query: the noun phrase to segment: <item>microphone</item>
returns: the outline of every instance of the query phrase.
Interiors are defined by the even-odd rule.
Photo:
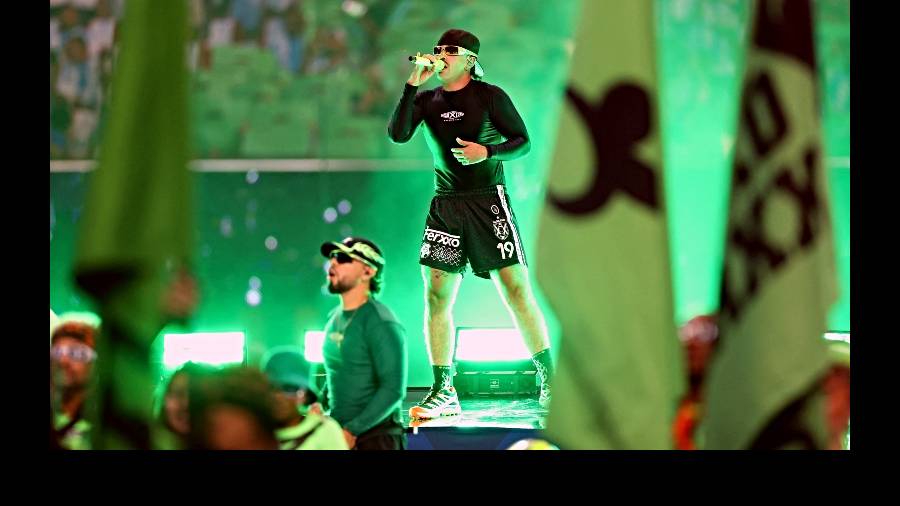
[[[439,72],[442,71],[446,64],[443,60],[438,60],[434,62],[426,58],[419,56],[409,56],[408,59],[416,65],[421,66],[427,68],[435,67],[435,71]]]

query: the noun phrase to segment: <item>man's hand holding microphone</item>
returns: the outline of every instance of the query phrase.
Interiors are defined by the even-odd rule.
[[[447,64],[444,61],[431,54],[422,55],[418,53],[414,56],[410,56],[409,60],[415,64],[415,68],[408,79],[407,83],[413,86],[419,86],[427,81],[433,75],[443,70]]]

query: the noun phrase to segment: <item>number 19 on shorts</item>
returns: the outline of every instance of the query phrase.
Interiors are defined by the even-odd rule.
[[[504,260],[508,258],[512,258],[515,250],[513,242],[506,241],[508,242],[498,243],[496,247],[500,250],[502,260]]]

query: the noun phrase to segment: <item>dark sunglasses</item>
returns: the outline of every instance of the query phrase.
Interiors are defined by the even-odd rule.
[[[439,55],[442,53],[447,55],[456,56],[469,54],[474,55],[476,54],[463,48],[458,46],[450,45],[444,45],[442,46],[434,46],[433,50],[435,55]]]
[[[342,264],[351,263],[354,259],[347,254],[342,252],[334,252],[331,254],[331,258],[335,258],[338,263]]]

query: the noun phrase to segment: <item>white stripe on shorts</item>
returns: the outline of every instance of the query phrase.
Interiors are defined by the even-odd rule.
[[[497,185],[498,194],[508,223],[513,235],[517,258],[524,263],[521,253],[521,247],[517,231],[513,222],[511,214],[509,210],[503,186],[501,185]]]

